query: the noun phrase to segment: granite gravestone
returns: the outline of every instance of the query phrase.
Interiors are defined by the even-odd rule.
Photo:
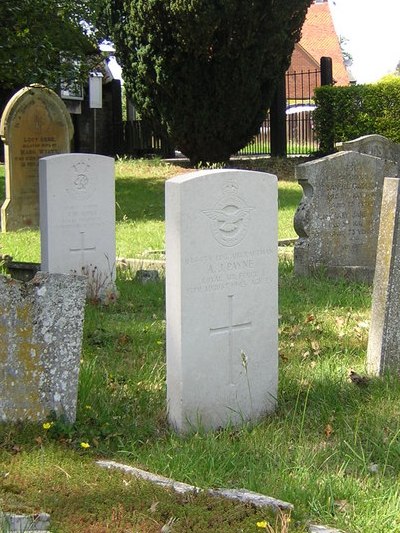
[[[277,393],[278,364],[277,351],[277,177],[263,173],[233,170],[212,170],[196,172],[173,178],[166,182],[166,242],[167,388],[169,421],[178,432],[186,432],[199,427],[208,430],[257,419],[275,408]]]
[[[384,185],[378,243],[376,267],[374,280],[370,329],[367,353],[367,365],[370,372],[376,374],[381,374],[387,370],[400,372],[400,224],[400,180],[396,178],[385,178]]]
[[[30,86],[20,90],[9,101],[2,116],[0,126],[0,132],[5,148],[6,190],[6,199],[1,208],[1,227],[3,232],[16,230],[27,227],[37,227],[39,223],[39,191],[38,162],[39,158],[46,155],[70,152],[70,143],[73,133],[72,121],[64,103],[53,91],[41,86]]]
[[[322,268],[332,277],[345,277],[359,281],[372,282],[375,265],[380,209],[384,176],[396,176],[396,163],[356,152],[341,152],[296,167],[296,176],[303,189],[303,196],[295,214],[294,225],[299,238],[294,246],[294,272],[299,275],[309,275],[318,268]]]
[[[336,144],[339,151],[354,151],[377,157],[384,159],[393,161],[397,163],[398,171],[400,170],[400,145],[381,135],[375,134],[371,134],[352,140]]]
[[[49,272],[82,274],[89,278],[88,293],[92,299],[103,299],[114,290],[116,263],[114,158],[89,154],[65,154],[42,158],[39,165],[40,179],[40,218],[41,240],[41,271]]]
[[[0,276],[0,420],[4,422],[14,422],[20,420],[43,421],[53,413],[59,416],[64,415],[68,421],[74,422],[76,414],[76,408],[86,286],[86,278],[69,275],[45,274],[39,271],[31,282],[23,283]]]

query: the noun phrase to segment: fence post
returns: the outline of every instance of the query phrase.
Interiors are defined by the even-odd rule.
[[[271,157],[287,157],[287,144],[286,121],[286,74],[283,74],[276,84],[276,91],[272,101],[270,109],[271,147]]]
[[[321,84],[322,86],[327,85],[333,85],[333,79],[332,58],[330,57],[322,57],[320,58],[321,80]]]

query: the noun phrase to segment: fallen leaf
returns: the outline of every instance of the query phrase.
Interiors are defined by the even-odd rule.
[[[318,342],[318,341],[313,340],[315,341],[311,341],[311,347],[315,355],[319,355],[320,353],[320,346]]]
[[[160,502],[156,501],[152,503],[149,509],[149,512],[154,513],[156,511],[159,504],[159,503]]]

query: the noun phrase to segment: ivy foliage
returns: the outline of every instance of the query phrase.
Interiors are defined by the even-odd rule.
[[[393,77],[375,84],[357,85],[345,87],[331,87],[325,86],[316,89],[316,102],[317,108],[314,112],[314,120],[317,134],[320,141],[320,151],[326,154],[334,151],[336,143],[351,140],[369,134],[380,134],[400,144],[400,77]]]
[[[193,164],[223,162],[247,144],[258,131],[270,105],[277,79],[282,76],[288,67],[295,42],[299,39],[301,27],[311,0],[166,0],[108,0],[106,9],[107,17],[128,92],[143,118],[150,120],[158,133],[169,137],[176,147],[189,157]]]

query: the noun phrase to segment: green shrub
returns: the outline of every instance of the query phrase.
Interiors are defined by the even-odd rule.
[[[317,135],[320,140],[320,152],[325,153],[330,153],[334,151],[336,143],[350,140],[367,134],[380,134],[396,142],[400,142],[400,78],[392,77],[375,84],[359,85],[344,87],[334,87],[326,86],[316,89],[316,102],[317,108],[314,113],[314,118]]]

